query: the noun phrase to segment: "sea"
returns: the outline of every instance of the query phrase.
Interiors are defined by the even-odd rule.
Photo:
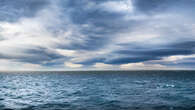
[[[195,71],[152,71],[146,70],[148,71],[22,71],[11,71],[13,72],[4,71],[0,72],[0,110],[195,110]]]

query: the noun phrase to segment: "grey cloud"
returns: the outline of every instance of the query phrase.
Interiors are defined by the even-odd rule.
[[[0,3],[0,21],[18,21],[16,20],[22,17],[33,17],[36,13],[47,5],[48,5],[50,1],[48,0],[1,0]]]
[[[38,47],[34,47],[32,48],[26,48],[22,50],[22,55],[13,55],[0,53],[0,59],[8,59],[18,62],[26,62],[34,64],[43,64],[45,61],[47,61],[45,62],[50,61],[61,58],[66,58],[66,57],[59,54],[52,50],[46,48]]]
[[[48,6],[48,4],[56,3],[57,11],[61,14],[55,19],[59,19],[60,23],[53,23],[50,28],[45,27],[53,36],[54,38],[63,40],[51,49],[64,49],[73,50],[77,52],[81,51],[85,51],[86,53],[103,51],[104,54],[97,54],[84,61],[76,62],[88,66],[99,62],[101,63],[117,65],[129,63],[143,62],[153,60],[159,60],[164,57],[178,55],[189,55],[194,54],[195,43],[193,33],[181,23],[193,24],[194,15],[191,11],[195,9],[194,7],[195,1],[191,0],[188,1],[184,0],[133,0],[134,9],[133,13],[126,13],[118,11],[116,12],[112,11],[108,11],[101,9],[100,4],[110,1],[118,2],[120,0],[87,0],[83,1],[75,0],[60,0],[51,2],[46,0],[33,0],[27,1],[21,0],[11,1],[3,0],[0,4],[0,21],[13,21],[17,22],[17,19],[24,17],[33,17],[40,10]],[[5,55],[0,53],[0,59],[11,59],[22,62],[28,62],[42,65],[50,67],[55,66],[62,66],[64,62],[69,61],[76,56],[68,58],[47,48],[35,47],[37,48],[28,48],[22,52],[28,56],[23,56]],[[153,38],[149,41],[139,40],[143,42],[132,42],[127,40],[125,43],[115,40],[120,37],[123,41],[124,36],[119,36],[119,34],[128,34],[141,32],[144,35],[147,30],[155,33],[160,34],[160,38]],[[69,35],[64,37],[62,33],[70,30],[73,32]],[[179,15],[179,18],[174,17],[174,14]],[[181,32],[177,32],[173,29],[177,29]],[[154,19],[156,14],[158,18]],[[193,20],[188,21],[190,17]],[[159,43],[155,44],[158,39]],[[187,65],[186,62],[181,64]],[[191,33],[186,37],[187,33]],[[137,37],[132,35],[129,37]],[[166,15],[173,15],[171,17]],[[44,64],[41,62],[48,62]],[[68,43],[64,42],[68,40]],[[182,13],[175,13],[180,12]]]

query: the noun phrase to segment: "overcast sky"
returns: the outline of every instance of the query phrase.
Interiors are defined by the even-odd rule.
[[[115,70],[154,69],[195,69],[195,0],[0,0],[0,70],[83,70],[89,70],[94,69],[98,70],[107,69]]]

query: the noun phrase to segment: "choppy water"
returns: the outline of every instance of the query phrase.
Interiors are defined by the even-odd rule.
[[[0,72],[0,110],[68,110],[195,110],[195,71],[127,71],[123,71],[114,72],[110,71],[94,72],[81,72],[76,72]]]

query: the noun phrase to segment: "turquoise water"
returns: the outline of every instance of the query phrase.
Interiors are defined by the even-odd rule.
[[[114,71],[79,71],[75,72],[0,72],[0,110],[195,110],[195,71]]]

